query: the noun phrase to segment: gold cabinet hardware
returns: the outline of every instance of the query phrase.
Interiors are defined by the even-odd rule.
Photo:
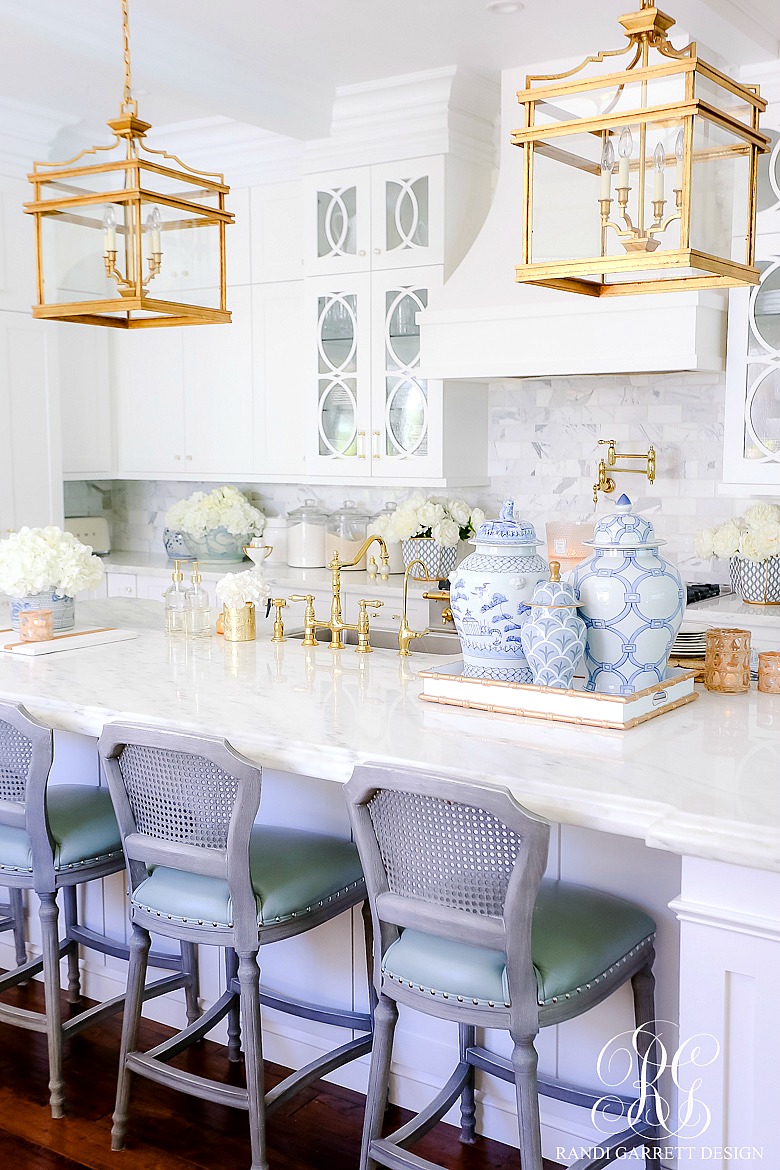
[[[597,470],[597,479],[593,486],[593,499],[594,505],[598,503],[598,493],[611,494],[615,489],[615,481],[609,471],[615,474],[641,474],[646,476],[649,483],[654,484],[657,466],[655,447],[651,444],[645,454],[621,453],[616,451],[616,439],[598,440],[598,445],[607,447],[606,461],[603,457],[599,462]],[[617,467],[618,460],[640,460],[645,462],[645,467]]]

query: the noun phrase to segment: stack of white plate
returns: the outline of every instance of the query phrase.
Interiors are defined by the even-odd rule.
[[[780,290],[776,289],[772,289],[767,291],[761,291],[756,298],[756,310],[759,315],[772,315],[780,312]]]
[[[679,657],[701,658],[705,657],[706,643],[706,630],[698,631],[681,631],[672,645],[670,654]]]

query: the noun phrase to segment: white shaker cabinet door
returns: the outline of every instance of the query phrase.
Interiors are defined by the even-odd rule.
[[[303,277],[304,198],[300,181],[266,184],[251,190],[251,272],[253,284],[296,281]]]
[[[78,327],[61,329],[58,340],[61,405],[63,473],[68,476],[109,477],[115,471],[113,437],[111,359],[112,329]]]
[[[119,333],[114,344],[117,454],[118,474],[146,476],[153,475],[185,474],[184,423],[184,385],[181,334],[190,330],[218,328],[214,326],[192,326],[185,329],[176,327],[143,329]]]
[[[0,538],[7,530],[26,525],[37,526],[62,523],[63,515],[57,345],[57,325],[32,319],[17,312],[0,311]]]
[[[311,335],[304,333],[304,304],[303,281],[299,279],[254,286],[252,303],[253,375],[254,390],[253,397],[255,448],[253,470],[256,475],[270,474],[294,477],[305,474],[308,428],[314,413],[306,382],[308,368],[304,339]]]
[[[243,286],[229,288],[228,306],[233,316],[230,324],[188,327],[180,330],[184,384],[184,475],[214,474],[237,478],[251,472],[253,460],[252,350],[251,287]]]

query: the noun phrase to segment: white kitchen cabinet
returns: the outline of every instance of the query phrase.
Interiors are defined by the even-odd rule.
[[[419,330],[415,315],[427,305],[429,290],[442,284],[442,266],[372,273],[353,273],[340,277],[309,278],[305,283],[310,327],[315,337],[310,383],[316,411],[316,428],[311,426],[306,462],[308,473],[346,478],[459,483],[472,483],[484,476],[487,444],[487,404],[483,389],[460,384],[447,385],[422,378],[419,366]]]
[[[761,284],[751,289],[732,290],[730,294],[727,363],[727,385],[724,442],[724,485],[772,494],[780,493],[780,144],[778,140],[769,156],[760,159],[759,212],[757,219],[756,264],[762,271]]]
[[[32,319],[18,312],[0,311],[0,534],[24,525],[63,524],[63,513],[57,343],[57,325]]]
[[[273,183],[254,188],[251,192],[251,271],[253,284],[300,280],[303,275],[304,260],[302,243],[304,231],[304,198],[300,180],[281,183]]]
[[[333,171],[312,176],[308,181],[306,199],[307,234],[306,251],[306,275],[327,275],[444,263],[444,156],[433,156],[378,165]]]
[[[247,286],[230,289],[232,324],[131,331],[118,337],[114,354],[117,421],[117,470],[119,476],[182,478],[213,474],[238,478],[251,472],[254,457],[252,387],[251,288]]]
[[[311,335],[305,333],[303,280],[254,285],[252,301],[253,396],[255,456],[253,467],[258,475],[281,475],[300,477],[305,473],[305,420],[313,415],[306,387],[306,349],[301,338]]]
[[[59,378],[61,398],[62,442],[62,470],[65,477],[106,478],[111,476],[115,467],[112,407],[111,350],[111,329],[64,327],[59,328],[58,341]]]

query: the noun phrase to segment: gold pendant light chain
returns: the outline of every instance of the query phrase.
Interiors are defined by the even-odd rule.
[[[122,0],[123,61],[124,67],[124,78],[123,101],[121,107],[121,113],[128,113],[137,114],[137,103],[132,98],[131,64],[130,53],[128,0]]]

